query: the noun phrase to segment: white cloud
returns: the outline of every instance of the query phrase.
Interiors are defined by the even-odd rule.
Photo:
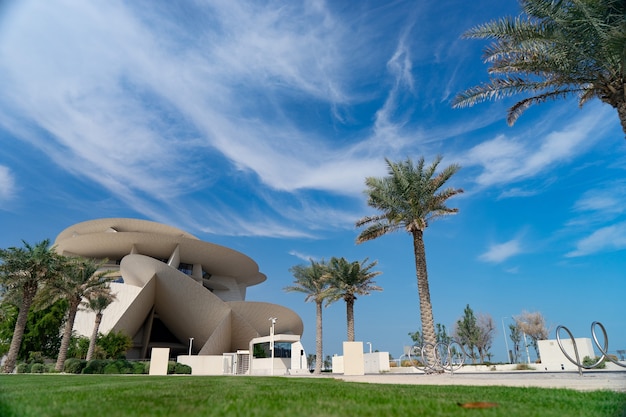
[[[565,257],[578,257],[592,254],[604,251],[616,251],[626,249],[626,222],[622,222],[613,225],[601,228],[597,230],[588,236],[580,240],[576,244],[576,249],[566,254]]]
[[[13,175],[10,169],[6,166],[0,165],[0,203],[3,203],[13,199],[16,189],[15,180]]]
[[[548,171],[554,170],[556,166],[570,161],[590,148],[600,135],[599,132],[606,128],[606,118],[614,118],[614,112],[607,106],[603,107],[597,106],[594,110],[569,121],[564,129],[543,134],[541,125],[524,137],[508,138],[502,135],[475,146],[459,159],[462,166],[479,166],[482,170],[475,180],[480,186],[489,186],[506,184],[516,182],[541,175]],[[548,119],[555,116],[548,114],[544,117]]]
[[[491,263],[500,263],[522,252],[522,249],[518,238],[503,243],[491,245],[487,251],[478,257],[480,260]]]
[[[291,250],[290,249],[289,254],[298,258],[306,262],[310,262],[311,260],[315,260],[314,261],[318,259],[317,257],[311,255],[305,254],[295,250]]]

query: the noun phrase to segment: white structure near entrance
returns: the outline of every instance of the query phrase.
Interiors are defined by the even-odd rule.
[[[574,370],[577,371],[578,367],[566,358],[560,348],[556,339],[550,340],[540,340],[537,342],[542,363],[535,366],[540,366],[542,370],[553,371],[566,370],[570,371]],[[576,338],[575,341],[579,356],[579,360],[582,362],[584,357],[588,356],[593,359],[596,355],[593,348],[592,342],[590,338]],[[563,347],[567,353],[572,359],[576,360],[576,357],[571,339],[560,339]]]
[[[341,356],[336,355],[332,357],[332,372],[347,375],[353,375],[376,374],[390,371],[389,352],[379,352],[363,353],[363,346],[362,342],[344,342],[343,346],[345,355]]]

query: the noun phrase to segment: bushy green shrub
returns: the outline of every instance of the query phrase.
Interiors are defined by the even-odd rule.
[[[103,373],[106,374],[119,374],[121,373],[119,368],[115,362],[110,362],[112,363],[108,363],[103,369]]]
[[[597,357],[592,358],[588,356],[585,356],[583,359],[583,366],[589,367],[596,363],[596,362],[601,358]],[[605,369],[606,367],[606,362],[607,361],[603,360],[593,369]]]
[[[192,368],[187,365],[181,364],[174,361],[169,361],[168,364],[168,369],[167,373],[170,374],[191,374],[191,369]]]
[[[149,368],[148,363],[144,362],[133,362],[133,374],[147,374],[149,370]]]
[[[108,361],[104,360],[95,359],[89,361],[86,366],[82,371],[83,374],[102,374],[104,369],[108,363]]]
[[[30,373],[31,368],[31,364],[25,363],[21,363],[16,366],[16,373],[20,374],[25,373]]]
[[[176,363],[174,373],[177,374],[186,374],[190,375],[192,371],[192,368],[189,366],[184,364],[178,363]]]
[[[70,358],[65,361],[63,369],[64,373],[80,374],[86,366],[87,362],[84,360],[79,359],[75,358]]]
[[[46,373],[58,373],[60,372],[56,370],[56,364],[54,363],[50,363],[45,365],[46,367]]]
[[[520,363],[519,365],[518,363],[515,369],[518,370],[535,370],[535,368],[525,363]]]
[[[31,367],[30,373],[45,373],[46,371],[46,366],[42,363],[34,363]]]

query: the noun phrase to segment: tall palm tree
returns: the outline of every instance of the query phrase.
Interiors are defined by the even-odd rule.
[[[96,314],[94,324],[94,326],[90,340],[88,351],[86,357],[87,362],[92,359],[95,349],[98,334],[104,310],[116,299],[115,295],[110,292],[99,292],[88,295],[86,303],[87,307]]]
[[[622,0],[520,0],[523,13],[517,17],[507,17],[476,26],[464,34],[464,38],[493,39],[493,43],[484,49],[483,60],[491,65],[489,69],[490,81],[462,92],[454,99],[453,107],[470,106],[489,99],[498,99],[520,93],[529,93],[530,97],[524,98],[509,109],[507,120],[511,126],[530,105],[572,96],[578,96],[580,107],[594,97],[616,109],[623,129],[626,134],[626,25],[623,20],[626,13],[626,3]]]
[[[436,173],[437,168],[443,157],[437,156],[430,166],[425,166],[425,159],[421,157],[415,166],[409,157],[404,161],[396,163],[386,159],[389,175],[381,178],[371,177],[366,178],[368,201],[370,206],[380,211],[377,215],[364,217],[355,223],[357,227],[367,226],[356,239],[359,244],[402,229],[411,234],[413,241],[423,338],[426,343],[436,344],[436,336],[430,295],[423,233],[432,221],[444,216],[456,213],[459,209],[446,207],[447,200],[455,195],[462,193],[462,189],[451,188],[441,189],[448,180],[459,170],[460,166],[453,164]]]
[[[33,245],[23,242],[24,248],[11,247],[7,249],[0,249],[0,289],[4,299],[13,300],[18,307],[19,311],[11,342],[3,370],[7,373],[13,373],[24,334],[28,315],[36,295],[42,286],[58,278],[60,271],[60,257],[50,245],[49,238]]]
[[[325,278],[327,270],[327,266],[324,260],[317,262],[311,259],[309,265],[297,265],[291,268],[290,271],[294,277],[293,285],[284,287],[284,291],[289,292],[298,292],[306,294],[305,302],[314,301],[316,305],[316,354],[314,374],[320,374],[323,363],[322,323],[322,305],[328,294],[328,284]]]
[[[340,258],[332,257],[329,263],[327,275],[330,286],[330,294],[327,301],[329,304],[342,298],[346,303],[347,331],[347,341],[353,342],[355,338],[354,323],[354,304],[357,299],[356,295],[368,295],[373,291],[382,291],[381,287],[377,286],[373,279],[383,272],[371,270],[376,266],[377,260],[369,263],[367,258],[362,261],[349,262],[343,257]]]
[[[62,371],[66,359],[76,314],[83,298],[90,298],[102,294],[106,294],[110,292],[109,284],[113,278],[109,276],[109,271],[99,271],[104,263],[89,259],[77,257],[75,258],[67,258],[63,272],[62,278],[56,282],[51,291],[51,299],[58,298],[65,298],[68,302],[68,315],[55,368],[58,371]]]

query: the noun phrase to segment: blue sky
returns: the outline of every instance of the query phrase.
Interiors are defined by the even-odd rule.
[[[533,107],[511,128],[505,124],[506,109],[514,100],[481,104],[469,109],[451,109],[453,95],[488,78],[481,59],[484,42],[460,39],[463,30],[503,15],[519,13],[517,1],[486,0],[474,3],[454,0],[420,2],[332,1],[133,1],[82,2],[60,1],[6,1],[0,9],[0,248],[51,238],[73,223],[104,217],[135,217],[171,224],[206,240],[239,250],[255,259],[269,280],[249,290],[247,299],[283,304],[299,313],[305,322],[304,345],[311,354],[314,349],[315,308],[300,295],[281,291],[292,282],[289,267],[315,259],[343,256],[350,260],[375,259],[382,274],[376,281],[385,291],[358,298],[355,307],[356,338],[398,357],[420,323],[411,236],[400,232],[356,246],[355,220],[372,213],[363,194],[365,177],[386,175],[385,157],[395,160],[443,155],[442,165],[458,163],[463,167],[449,183],[466,191],[449,201],[460,213],[433,223],[424,233],[435,321],[451,329],[467,304],[477,313],[490,313],[498,327],[492,350],[497,361],[506,359],[502,326],[524,310],[542,312],[552,329],[563,323],[578,337],[591,337],[590,323],[600,320],[608,330],[610,351],[626,348],[624,288],[626,264],[626,143],[615,110],[594,100],[580,110],[575,99]],[[339,354],[346,332],[345,305],[340,301],[324,310],[324,354]]]

